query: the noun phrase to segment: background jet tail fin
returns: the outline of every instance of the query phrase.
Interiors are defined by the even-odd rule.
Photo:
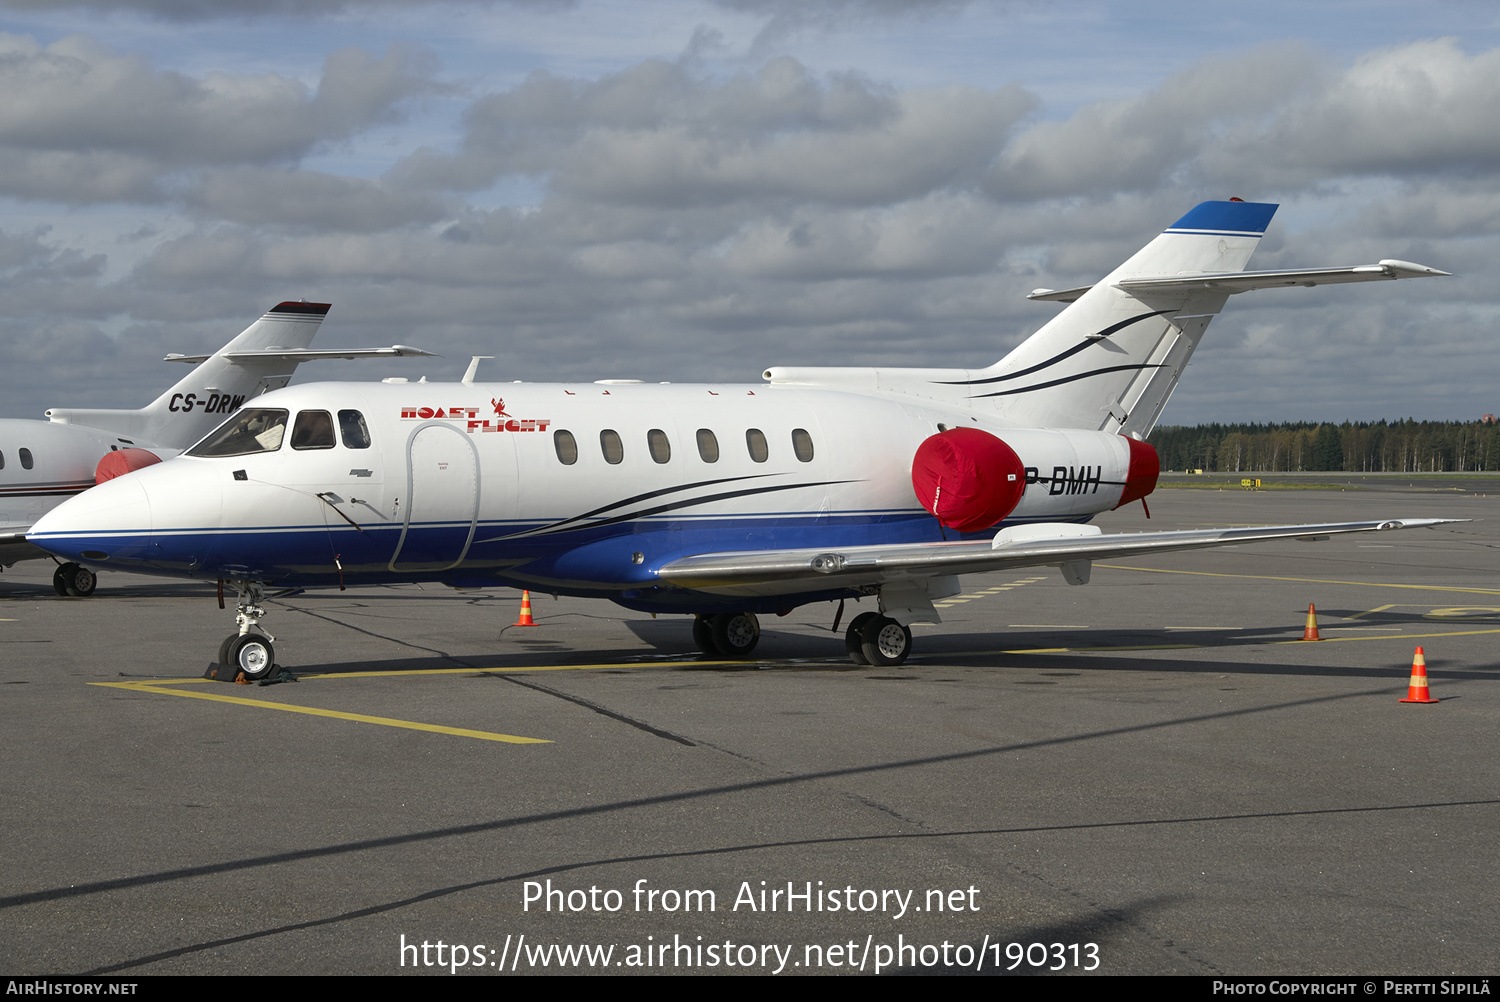
[[[50,420],[102,428],[132,439],[170,449],[183,449],[198,440],[248,399],[286,384],[298,363],[283,352],[256,357],[255,353],[271,348],[300,349],[309,345],[330,308],[330,304],[302,302],[280,303],[143,409],[135,410],[50,409],[46,413]]]
[[[1278,206],[1237,200],[1199,204],[1093,287],[1068,291],[1070,305],[993,367],[975,374],[969,385],[970,397],[987,403],[1005,420],[1021,426],[1084,428],[1144,436],[1150,432],[1212,316],[1218,313],[1233,290],[1190,283],[1191,276],[1242,272]],[[1161,279],[1164,275],[1185,280],[1162,289],[1121,286],[1135,279]],[[1048,293],[1034,298],[1062,298],[1061,294]]]

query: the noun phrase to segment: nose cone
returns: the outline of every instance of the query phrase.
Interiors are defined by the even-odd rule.
[[[145,489],[135,476],[124,476],[96,486],[65,502],[42,517],[27,535],[28,541],[64,559],[102,565],[142,561],[149,552],[152,528],[151,506]]]

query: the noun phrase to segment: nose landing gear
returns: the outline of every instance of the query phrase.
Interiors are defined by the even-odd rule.
[[[260,629],[259,621],[266,614],[261,604],[264,598],[263,584],[253,581],[232,581],[238,597],[236,621],[239,629],[220,644],[217,664],[230,667],[250,681],[261,681],[272,677],[280,671],[274,660],[273,637]]]
[[[59,596],[88,597],[94,593],[97,582],[96,575],[92,570],[77,563],[69,562],[60,565],[54,573],[53,583],[54,589]]]

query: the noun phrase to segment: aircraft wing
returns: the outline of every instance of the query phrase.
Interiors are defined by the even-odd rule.
[[[1464,519],[1400,519],[1359,522],[1104,534],[1096,526],[1061,523],[1024,525],[1002,530],[993,541],[898,544],[839,548],[728,552],[690,556],[670,562],[658,570],[659,578],[678,586],[702,590],[757,591],[756,586],[774,584],[782,592],[788,582],[805,582],[808,591],[881,584],[894,580],[983,572],[1038,565],[1061,565],[1069,579],[1087,580],[1090,561],[1282,539],[1319,540],[1342,534],[1435,526]]]
[[[0,528],[0,567],[9,566],[17,561],[49,556],[46,552],[26,541],[25,534],[29,527],[8,525]]]
[[[219,357],[238,363],[255,360],[265,360],[297,362],[320,359],[345,359],[407,357],[441,357],[434,353],[409,346],[397,344],[389,347],[340,349],[284,349],[270,348],[258,350],[222,353]],[[200,363],[212,357],[212,354],[190,355],[171,353],[163,360],[181,362]]]
[[[1394,259],[1384,259],[1376,264],[1344,267],[1292,270],[1279,270],[1197,274],[1131,279],[1117,283],[1118,288],[1131,293],[1176,293],[1214,289],[1232,294],[1261,289],[1403,279],[1407,278],[1448,276],[1450,273],[1418,264]],[[1026,297],[1032,301],[1073,302],[1093,287],[1087,286],[1066,290],[1036,289]]]

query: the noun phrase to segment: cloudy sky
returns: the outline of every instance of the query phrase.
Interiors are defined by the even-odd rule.
[[[1456,272],[1459,278],[1239,295],[1213,325],[1162,421],[1418,418],[1457,419],[1500,410],[1500,5],[1483,2],[1061,2],[929,0],[571,0],[0,0],[0,417],[38,416],[46,406],[140,406],[182,373],[161,355],[215,349],[276,301],[297,298],[334,303],[318,345],[412,343],[446,357],[410,363],[306,365],[298,378],[459,377],[471,354],[499,355],[481,374],[496,379],[752,380],[770,364],[986,366],[1058,311],[1023,299],[1029,289],[1089,284],[1200,200],[1233,196],[1282,204],[1251,268],[1360,264],[1394,256]]]

